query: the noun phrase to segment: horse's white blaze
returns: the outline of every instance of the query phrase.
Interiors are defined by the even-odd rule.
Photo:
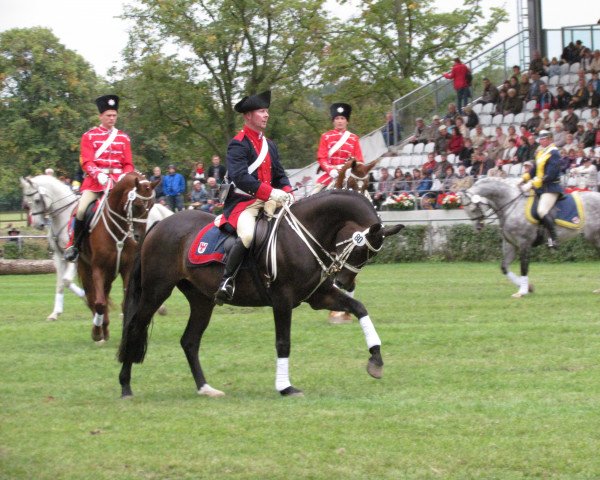
[[[367,315],[359,319],[359,322],[365,336],[365,338],[368,348],[370,348],[377,345],[381,345],[381,341],[369,316]]]
[[[289,378],[289,358],[277,358],[276,367],[276,375],[275,386],[276,390],[281,391],[291,386]]]
[[[104,315],[102,314],[95,313],[93,319],[93,324],[98,327],[101,327],[103,324]]]
[[[225,393],[210,386],[210,385],[206,383],[197,391],[198,395],[211,397],[215,398],[217,397],[221,397],[225,395]]]

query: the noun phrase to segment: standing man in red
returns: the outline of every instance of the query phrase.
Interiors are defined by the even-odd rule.
[[[467,105],[469,97],[471,96],[470,87],[470,82],[469,78],[471,75],[469,68],[461,62],[460,58],[454,58],[454,64],[450,73],[444,73],[443,76],[448,79],[453,79],[453,85],[457,95],[457,107],[460,114],[463,115],[463,108]]]
[[[99,111],[100,125],[83,134],[80,145],[80,164],[85,175],[80,190],[82,194],[78,207],[74,226],[69,244],[65,252],[65,260],[74,262],[78,256],[78,251],[84,232],[84,218],[87,207],[100,196],[109,182],[115,184],[122,175],[134,171],[129,136],[115,127],[118,114],[119,97],[115,95],[106,95],[97,98],[95,102]]]
[[[353,158],[360,162],[364,161],[358,136],[348,131],[347,129],[352,109],[351,105],[344,103],[333,103],[330,108],[330,113],[333,124],[333,130],[324,133],[321,137],[317,154],[317,159],[320,167],[325,173],[317,179],[317,183],[311,193],[312,194],[317,193],[327,186],[338,177],[338,171],[348,159]]]

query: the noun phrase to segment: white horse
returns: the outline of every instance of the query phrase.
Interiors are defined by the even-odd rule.
[[[503,240],[503,257],[501,267],[503,274],[520,289],[512,297],[518,298],[533,292],[533,287],[529,284],[528,272],[530,251],[537,239],[539,226],[533,224],[527,220],[525,213],[528,196],[521,191],[516,181],[510,179],[484,178],[477,181],[472,187],[459,193],[466,212],[480,227],[490,215],[496,215],[499,221]],[[576,229],[565,228],[557,224],[557,233],[560,240],[565,240],[581,234],[589,242],[600,249],[600,192],[577,192],[583,207],[583,217],[581,221],[581,227]],[[521,276],[515,275],[510,269],[510,264],[516,259],[518,254],[520,261]],[[600,293],[600,289],[593,292]]]
[[[52,313],[46,319],[53,322],[63,313],[64,305],[64,288],[66,287],[81,298],[85,298],[85,292],[74,281],[76,273],[76,264],[64,260],[64,250],[69,240],[68,227],[72,212],[80,198],[69,187],[54,177],[47,175],[40,175],[32,178],[28,177],[20,179],[23,192],[23,199],[29,210],[33,227],[43,229],[46,225],[46,217],[50,220],[48,235],[48,240],[53,253],[53,259],[57,273],[54,308]],[[148,215],[147,229],[155,223],[173,214],[169,209],[159,204],[154,204]],[[166,309],[163,305],[159,310],[159,314],[166,314]]]
[[[64,288],[66,287],[81,298],[85,298],[85,293],[73,280],[76,274],[76,265],[64,260],[63,256],[65,247],[69,239],[68,230],[68,224],[71,214],[79,199],[77,195],[66,185],[54,177],[47,175],[40,175],[32,178],[28,177],[20,179],[23,192],[23,199],[29,210],[32,226],[42,230],[46,225],[47,216],[50,221],[48,233],[48,240],[53,253],[53,259],[57,274],[56,281],[54,309],[46,319],[50,321],[56,320],[63,312],[64,298]]]

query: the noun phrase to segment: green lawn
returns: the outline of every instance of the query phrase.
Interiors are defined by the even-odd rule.
[[[537,293],[519,300],[509,297],[517,289],[500,275],[498,264],[428,263],[368,266],[360,276],[356,297],[365,303],[383,342],[384,378],[377,382],[364,371],[368,355],[359,324],[329,326],[325,312],[315,312],[305,305],[295,311],[290,369],[293,384],[305,391],[305,398],[280,398],[274,389],[275,350],[271,311],[265,308],[218,307],[203,342],[203,366],[211,385],[226,392],[224,399],[198,397],[179,342],[188,315],[184,298],[178,292],[168,301],[169,315],[155,319],[145,364],[134,366],[132,384],[136,396],[127,402],[119,399],[117,350],[121,321],[114,316],[112,338],[106,346],[98,347],[90,340],[91,316],[77,297],[66,296],[66,313],[54,324],[43,320],[52,309],[54,276],[0,276],[0,479],[295,479],[443,479],[600,478],[600,296],[590,293],[600,286],[598,263],[532,264],[530,276]]]

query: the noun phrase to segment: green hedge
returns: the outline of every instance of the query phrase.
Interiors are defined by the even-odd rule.
[[[373,261],[379,263],[412,262],[437,260],[442,261],[500,261],[502,257],[502,240],[499,226],[488,225],[478,232],[470,225],[458,224],[448,227],[441,227],[438,233],[446,239],[436,248],[430,247],[432,233],[430,227],[422,225],[410,226],[404,228],[399,235],[387,239],[383,248]],[[558,262],[599,260],[600,256],[600,251],[599,251],[580,236],[562,243],[558,251],[550,250],[543,245],[532,250],[531,261]]]

